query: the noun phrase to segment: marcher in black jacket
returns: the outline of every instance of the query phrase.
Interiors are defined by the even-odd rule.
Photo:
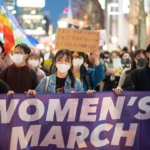
[[[133,71],[132,71],[130,75],[126,77],[124,84],[122,85],[122,89],[128,91],[150,91],[150,67],[148,63],[147,66],[141,69],[137,69]]]
[[[149,44],[146,50],[146,53],[148,60],[147,66],[141,69],[137,69],[133,71],[127,76],[123,85],[122,88],[118,87],[119,88],[114,89],[115,93],[119,95],[120,94],[122,90],[129,91],[150,91],[150,44]]]

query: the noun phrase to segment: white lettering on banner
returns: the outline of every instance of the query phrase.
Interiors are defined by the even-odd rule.
[[[19,99],[12,99],[9,105],[8,110],[6,110],[7,106],[6,108],[6,99],[2,99],[4,100],[0,100],[0,107],[1,119],[1,123],[10,123],[11,120],[17,106],[19,102]]]
[[[148,96],[146,97],[145,97],[141,99],[140,100],[138,104],[138,107],[142,110],[146,112],[147,113],[140,113],[142,112],[137,113],[134,117],[141,120],[145,120],[150,119],[150,105],[148,105],[148,102],[150,104],[150,97]]]
[[[64,121],[65,117],[67,117],[67,122],[75,121],[77,112],[78,104],[79,99],[75,98],[69,99],[67,99],[65,104],[62,109],[61,106],[60,99],[49,99],[48,109],[46,110],[44,106],[44,104],[41,100],[34,98],[24,100],[20,105],[19,104],[18,111],[20,119],[27,122],[31,122],[39,120],[46,112],[46,121],[54,121],[54,117],[56,114],[56,121],[60,122]],[[118,119],[120,119],[122,112],[125,100],[125,99],[124,95],[123,97],[119,96],[116,102],[116,106],[114,103],[111,97],[104,97],[102,101],[101,110],[99,116],[96,112],[96,111],[98,107],[93,105],[98,105],[99,101],[99,98],[92,98],[91,100],[88,98],[83,98],[83,102],[81,108],[79,119],[80,122],[87,121],[93,122],[97,120],[101,121],[106,120],[108,113],[110,113],[110,115],[113,120]],[[10,123],[11,120],[15,112],[19,102],[19,99],[12,99],[10,102],[9,106],[5,106],[7,105],[7,101],[5,99],[1,99],[0,102],[0,109],[1,123]],[[145,111],[145,113],[141,112],[139,112],[134,116],[136,119],[145,120],[150,119],[150,104],[149,106],[150,101],[150,97],[146,96],[141,99],[140,100],[138,104],[139,108],[144,111]],[[27,113],[27,109],[34,105],[36,110],[34,114],[29,114]],[[126,105],[130,107],[129,103]],[[132,96],[130,100],[133,98],[136,99]]]
[[[122,128],[123,130],[123,125],[125,124],[121,123],[117,123],[116,126],[113,137],[111,144],[112,145],[119,145],[119,144],[121,137],[126,137],[127,139],[125,145],[126,146],[133,146],[135,138],[138,125],[139,124],[133,123],[131,123],[130,126],[129,131],[123,131]]]
[[[8,124],[5,123],[12,123],[19,116],[22,122],[20,123],[26,126],[20,126],[16,127],[12,127],[11,137],[10,142],[10,150],[17,150],[17,147],[20,146],[20,150],[31,147],[43,147],[47,148],[51,145],[56,145],[57,148],[74,149],[77,144],[79,148],[84,148],[88,147],[87,141],[91,146],[96,147],[103,147],[109,145],[118,146],[122,137],[127,139],[124,146],[132,146],[137,143],[134,143],[139,122],[135,123],[137,121],[136,119],[142,120],[146,120],[150,119],[150,96],[146,96],[140,99],[138,103],[139,110],[132,110],[129,118],[134,120],[128,120],[132,122],[130,122],[120,123],[121,120],[116,121],[116,119],[121,119],[122,111],[124,112],[131,109],[131,106],[136,105],[135,100],[135,96],[131,97],[127,103],[125,103],[125,96],[119,96],[116,101],[110,97],[105,97],[83,98],[81,106],[79,106],[79,98],[73,98],[67,99],[61,103],[61,99],[49,99],[44,105],[44,102],[36,98],[25,99],[21,104],[19,99],[12,99],[10,102],[5,99],[0,99],[0,118],[1,124],[7,124],[3,125],[1,131]],[[47,123],[46,128],[47,133],[41,131],[46,126],[36,125],[31,125],[25,122],[39,121],[42,125],[43,124]],[[109,114],[113,123],[109,124],[106,119]],[[129,129],[124,130],[123,126],[127,124],[129,125]],[[67,123],[69,125],[65,127],[62,125],[61,127],[59,122],[63,122],[66,126]],[[29,110],[33,110],[31,106],[35,106],[35,110],[34,114]],[[123,111],[123,106],[128,108]],[[81,126],[79,122],[83,122],[80,123],[86,126]],[[49,121],[53,121],[53,126]],[[8,134],[4,129],[4,134]],[[47,129],[49,125],[50,125],[50,129]],[[65,131],[67,127],[67,134]],[[28,125],[30,125],[28,130]],[[45,105],[48,103],[48,106]],[[69,123],[72,121],[73,123]],[[11,126],[11,124],[8,125]]]
[[[67,148],[74,149],[75,143],[76,141],[78,146],[80,148],[88,147],[87,146],[84,139],[88,137],[89,133],[89,129],[87,127],[81,126],[72,126],[70,131],[69,140],[67,146]],[[80,135],[77,135],[77,133],[80,133]]]
[[[106,145],[110,143],[108,139],[107,138],[103,140],[100,140],[99,137],[101,136],[99,136],[102,131],[108,131],[114,126],[110,124],[102,124],[98,126],[93,130],[93,131],[91,135],[91,138],[90,138],[92,145],[94,145],[96,147],[101,147]]]
[[[119,96],[117,99],[116,106],[115,108],[114,103],[111,97],[104,97],[103,100],[101,109],[100,116],[99,120],[101,121],[102,120],[106,120],[108,112],[110,112],[111,118],[114,119],[120,119],[124,103],[125,99],[125,97],[123,96]]]
[[[121,137],[127,137],[126,141],[125,146],[133,146],[135,138],[138,125],[138,123],[131,123],[129,129],[129,131],[124,131],[122,130],[124,125],[123,123],[117,123],[116,126],[110,125],[112,124],[101,124],[91,131],[86,127],[84,126],[71,126],[68,139],[67,146],[66,146],[64,142],[64,137],[65,139],[67,134],[63,135],[62,128],[61,126],[52,126],[47,134],[41,143],[40,145],[39,143],[40,135],[40,131],[42,134],[42,138],[43,136],[41,125],[31,125],[28,130],[26,136],[24,134],[23,127],[13,127],[12,130],[10,146],[10,150],[17,150],[18,143],[20,145],[20,149],[25,149],[27,146],[32,147],[40,146],[43,147],[47,147],[50,145],[56,145],[57,148],[74,149],[75,147],[76,142],[79,148],[85,148],[87,147],[86,140],[89,136],[89,142],[95,147],[103,147],[109,144],[118,146],[120,142]],[[109,131],[112,130],[113,126],[115,128],[113,137],[111,143],[106,137],[106,135],[108,135],[104,133]],[[100,138],[101,136],[103,139],[102,141]],[[102,134],[102,136],[99,135]],[[31,141],[31,143],[28,142]]]
[[[39,120],[43,115],[45,111],[45,108],[43,103],[39,99],[33,98],[29,98],[31,99],[28,99],[22,102],[19,108],[19,115],[20,119],[24,120],[22,121],[30,122]],[[27,113],[27,108],[31,106],[33,106],[31,105],[35,106],[36,110],[37,111],[33,114],[32,115]]]
[[[94,115],[89,115],[89,113],[96,113],[97,106],[91,106],[89,105],[94,105],[98,104],[99,98],[84,98],[83,100],[82,109],[81,107],[80,121],[89,121],[93,122],[96,121],[96,114]]]
[[[64,143],[62,132],[62,130],[60,126],[53,126],[48,133],[44,139],[41,143],[40,146],[46,147],[47,146],[50,144],[53,144],[57,146],[57,148],[65,148]],[[55,139],[53,138],[55,135]]]
[[[17,150],[18,141],[20,143],[20,147],[21,149],[25,149],[28,144],[30,140],[31,139],[31,143],[30,147],[34,147],[38,146],[39,139],[40,135],[41,125],[31,125],[25,137],[23,129],[23,127],[13,127],[12,130],[10,145],[10,149],[8,150]],[[32,140],[31,138],[32,137]]]
[[[67,121],[75,121],[76,114],[77,110],[78,103],[78,99],[67,99],[65,105],[63,109],[61,109],[60,99],[50,99],[49,102],[47,114],[46,121],[53,121],[54,119],[54,115],[56,112],[56,119],[58,122],[62,122],[67,114],[69,110],[68,119]],[[76,105],[73,104],[76,103]]]

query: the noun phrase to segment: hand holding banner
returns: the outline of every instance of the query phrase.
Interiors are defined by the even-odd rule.
[[[0,94],[0,150],[48,150],[52,149],[57,150],[78,150],[82,149],[91,150],[137,150],[149,150],[150,146],[150,129],[149,131],[150,123],[150,92],[122,92],[122,95],[118,96],[112,92],[102,92],[88,95],[84,93],[72,94],[39,94],[35,96],[31,96],[27,97],[23,94],[14,94],[10,96],[6,96],[6,94]]]

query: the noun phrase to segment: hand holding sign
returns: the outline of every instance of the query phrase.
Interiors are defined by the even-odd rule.
[[[93,50],[92,56],[94,60],[95,65],[98,66],[100,62],[99,60],[100,58],[100,51],[98,50],[94,51]]]
[[[96,50],[92,52],[92,55],[94,59],[99,59],[100,57],[100,51],[98,50]]]

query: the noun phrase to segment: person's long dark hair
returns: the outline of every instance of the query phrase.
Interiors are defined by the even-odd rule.
[[[2,48],[2,52],[0,53],[4,53],[3,57],[4,56],[2,59],[4,59],[6,55],[4,52],[5,52],[4,46],[1,40],[0,43],[0,47]],[[2,56],[1,56],[1,57],[2,57]]]
[[[2,53],[4,53],[4,46],[2,42],[0,40],[0,46],[2,49]]]
[[[131,54],[128,52],[123,52],[120,56],[120,58],[123,58],[124,54],[128,54],[130,57],[131,59]]]
[[[65,55],[68,57],[70,63],[72,63],[72,59],[73,59],[70,51],[65,49],[61,49],[63,50],[59,50],[56,54],[54,60],[54,62],[52,68],[53,71],[51,72],[56,72],[57,71],[56,64],[57,60],[61,58]],[[73,75],[71,67],[68,71],[69,78],[71,79],[71,87],[74,88],[75,80],[74,73]]]
[[[119,51],[115,50],[111,52],[110,57],[110,62],[112,63],[113,62],[112,58],[112,54],[115,53],[120,59],[120,55]]]
[[[143,53],[146,59],[146,51],[144,49],[140,49],[135,51],[131,60],[131,68],[125,72],[126,75],[130,74],[132,71],[136,69],[136,62],[134,60],[136,57],[137,56],[141,54],[139,53]]]

